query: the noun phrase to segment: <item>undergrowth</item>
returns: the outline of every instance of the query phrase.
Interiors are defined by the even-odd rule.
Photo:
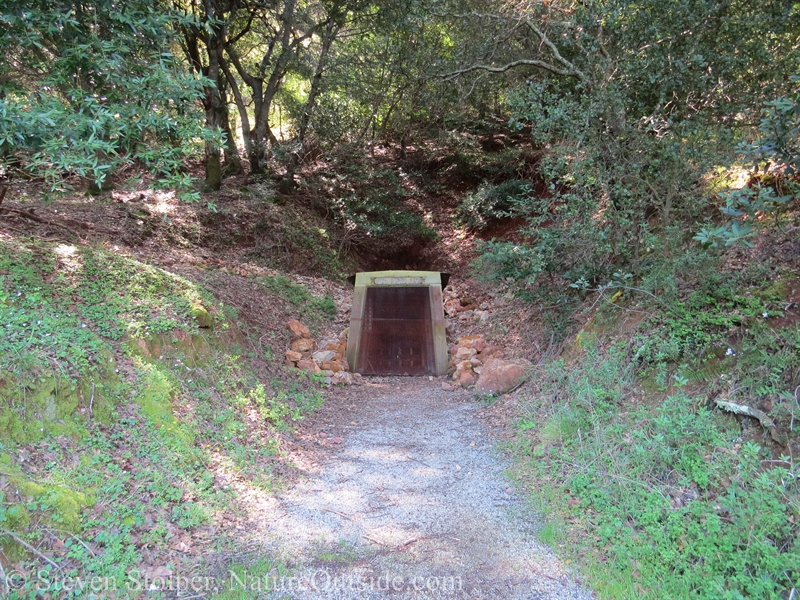
[[[769,437],[744,428],[729,414],[717,410],[704,387],[690,387],[688,380],[677,374],[662,402],[641,390],[642,367],[632,360],[626,341],[601,347],[590,342],[580,356],[580,369],[561,360],[548,363],[538,375],[538,392],[523,402],[515,449],[519,473],[538,482],[531,489],[532,498],[549,522],[543,531],[543,541],[557,544],[578,558],[603,598],[788,598],[800,583],[800,472],[790,455],[774,455]],[[783,353],[783,361],[773,369],[773,381],[783,392],[797,374],[796,353]],[[780,421],[784,436],[795,438],[798,427],[793,417]],[[747,372],[748,367],[726,369],[729,385]],[[798,331],[772,334],[773,342]],[[663,339],[659,331],[650,331],[650,341]]]
[[[21,240],[0,242],[0,351],[4,369],[0,379],[0,549],[3,564],[13,566],[14,578],[0,574],[0,598],[34,598],[46,593],[59,598],[87,597],[89,581],[99,582],[101,597],[137,597],[159,565],[186,570],[202,567],[201,557],[232,542],[217,527],[241,519],[241,485],[253,493],[273,491],[281,482],[273,467],[281,452],[278,433],[289,430],[323,402],[319,382],[304,374],[287,376],[254,360],[257,348],[229,321],[231,313],[196,283],[100,248]],[[331,298],[314,299],[306,289],[282,277],[265,280],[266,298],[279,297],[295,306],[318,327],[336,313]]]

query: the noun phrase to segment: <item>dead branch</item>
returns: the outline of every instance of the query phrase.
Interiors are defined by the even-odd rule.
[[[769,418],[767,414],[760,410],[748,406],[735,403],[720,399],[713,400],[717,407],[732,413],[748,416],[757,419],[764,428],[770,432],[770,435],[774,441],[781,443],[778,437],[775,423]]]
[[[42,218],[30,211],[9,207],[0,208],[0,212],[6,212],[18,215],[38,223],[60,227],[68,231],[77,237],[81,237],[77,232],[67,225],[58,221],[54,221]]]
[[[0,529],[0,535],[2,535],[10,537],[18,543],[59,571],[61,571],[61,567],[56,563],[50,559],[12,532],[4,529]]]
[[[97,556],[95,552],[88,545],[75,535],[70,532],[64,530],[58,529],[48,529],[49,532],[54,535],[58,533],[63,534],[69,535],[72,539],[79,543],[92,557]]]
[[[351,517],[347,515],[332,509],[326,508],[324,509],[326,511],[351,521],[355,520]]]
[[[365,534],[362,534],[362,537],[374,543],[383,546],[388,545],[384,543]]]
[[[2,594],[2,597],[6,597],[10,593],[9,586],[9,582],[6,574],[4,570],[2,565],[2,561],[0,561],[0,594]]]

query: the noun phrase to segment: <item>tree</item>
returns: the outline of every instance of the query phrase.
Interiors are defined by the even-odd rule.
[[[66,188],[64,175],[80,174],[101,189],[109,176],[119,165],[137,161],[161,178],[162,184],[186,188],[190,180],[184,172],[184,160],[196,150],[195,140],[213,140],[213,134],[197,119],[196,106],[208,82],[185,71],[169,50],[168,43],[172,37],[170,23],[178,16],[151,10],[149,3],[134,1],[120,4],[105,0],[88,5],[74,2],[10,1],[5,4],[0,20],[3,34],[0,48],[8,59],[0,65],[3,94],[0,103],[0,155],[5,163],[19,164],[34,174],[45,176],[53,191]]]

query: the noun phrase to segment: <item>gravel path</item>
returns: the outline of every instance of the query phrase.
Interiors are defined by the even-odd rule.
[[[481,405],[466,395],[442,391],[440,381],[423,378],[379,378],[351,391],[348,400],[334,398],[329,409],[345,419],[322,439],[333,449],[307,477],[279,496],[261,540],[263,548],[287,561],[291,577],[279,577],[269,582],[271,593],[264,597],[347,600],[351,598],[590,599],[593,594],[575,582],[551,551],[535,540],[535,522],[503,476],[503,460],[476,414]]]

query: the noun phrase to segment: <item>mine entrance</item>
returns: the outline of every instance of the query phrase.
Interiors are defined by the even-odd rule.
[[[362,374],[406,374],[411,375],[436,374],[436,369],[429,287],[367,287],[357,363]]]

